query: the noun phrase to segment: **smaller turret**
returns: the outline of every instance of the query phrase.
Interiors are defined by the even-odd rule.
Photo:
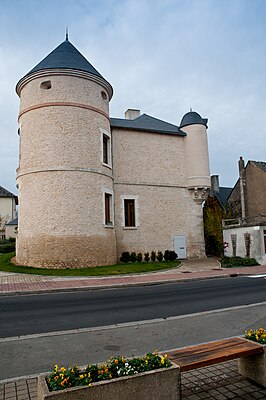
[[[207,130],[207,124],[208,120],[203,118],[196,112],[191,110],[191,111],[184,115],[180,124],[180,129],[188,135],[184,138],[185,152],[185,160],[186,182],[187,188],[194,190],[194,196],[195,200],[204,200],[206,197],[211,184],[210,178],[209,157],[208,153]]]

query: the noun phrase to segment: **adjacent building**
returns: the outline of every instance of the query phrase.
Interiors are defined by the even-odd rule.
[[[18,197],[6,189],[4,187],[0,186],[0,238],[5,238],[5,224],[13,220],[16,216],[16,206],[18,203]]]
[[[19,124],[20,146],[19,165],[17,172],[20,208],[17,242],[17,260],[19,264],[40,267],[65,267],[76,268],[84,266],[107,265],[117,262],[123,251],[148,252],[155,250],[175,250],[180,258],[205,257],[202,204],[210,187],[210,177],[207,135],[207,120],[194,111],[187,112],[177,126],[132,109],[127,110],[124,118],[109,118],[109,103],[113,94],[112,86],[83,56],[67,39],[18,82],[16,89],[20,99]]]
[[[248,161],[246,165],[242,157],[240,157],[239,164],[239,177],[228,198],[228,204],[231,211],[235,218],[223,221],[223,236],[224,240],[228,245],[226,255],[231,256],[235,255],[245,257],[250,257],[255,258],[258,262],[262,264],[266,262],[266,204],[265,200],[266,192],[266,162],[256,161]]]

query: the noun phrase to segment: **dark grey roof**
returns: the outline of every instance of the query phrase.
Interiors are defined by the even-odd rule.
[[[6,197],[17,198],[17,196],[10,192],[6,189],[1,186],[0,187],[0,197]]]
[[[4,225],[18,225],[18,217],[15,218],[15,219]]]
[[[110,84],[102,77],[102,76],[86,59],[67,39],[63,42],[49,54],[27,74],[22,78],[20,80],[17,85],[17,89],[22,80],[33,73],[43,70],[50,69],[71,69],[88,72],[89,73],[99,77],[106,81],[111,88]]]
[[[116,128],[134,130],[150,132],[159,133],[171,134],[181,136],[186,136],[186,133],[179,129],[179,127],[175,125],[166,122],[150,116],[146,114],[142,114],[142,115],[133,120],[127,119],[110,118],[110,123],[112,128]]]
[[[186,113],[183,117],[180,124],[180,128],[190,125],[197,124],[205,125],[207,128],[207,125],[208,119],[204,118],[204,120],[197,112],[193,111],[189,111],[191,112]]]
[[[266,172],[266,162],[256,161],[251,161],[251,162],[263,171]]]
[[[228,187],[219,187],[219,191],[218,193],[216,192],[215,194],[218,199],[220,203],[223,207],[226,207],[227,201],[228,198],[232,190],[232,188]]]

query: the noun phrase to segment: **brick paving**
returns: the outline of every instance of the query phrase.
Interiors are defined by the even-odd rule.
[[[217,260],[213,259],[206,259],[202,260],[186,260],[180,268],[150,273],[114,276],[106,277],[66,277],[46,276],[26,274],[21,274],[0,272],[0,295],[18,293],[50,292],[52,291],[93,289],[109,287],[116,287],[136,285],[144,285],[182,281],[188,281],[194,279],[203,279],[219,277],[227,277],[233,275],[243,275],[266,274],[266,266],[224,269],[221,268]]]
[[[232,361],[223,363],[213,366],[182,373],[182,398],[186,400],[200,400],[204,399],[209,400],[248,400],[257,399],[266,400],[266,389],[246,379],[242,376],[238,374],[237,367],[237,360]],[[30,378],[12,382],[0,384],[0,400],[37,400],[37,378]]]

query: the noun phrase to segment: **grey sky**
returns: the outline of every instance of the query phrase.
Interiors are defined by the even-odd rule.
[[[19,100],[14,90],[16,82],[65,39],[65,28],[68,24],[70,40],[102,75],[111,83],[114,89],[114,96],[110,105],[111,117],[122,117],[126,108],[139,108],[143,112],[178,125],[182,117],[191,108],[210,120],[208,132],[211,173],[220,175],[220,185],[233,186],[237,178],[237,160],[241,154],[246,161],[251,159],[265,162],[266,115],[264,115],[266,86],[265,74],[266,68],[266,1],[258,0],[84,0],[0,0],[0,147],[1,151],[0,166],[0,184],[15,193],[15,170],[18,164],[18,150],[17,119]]]

